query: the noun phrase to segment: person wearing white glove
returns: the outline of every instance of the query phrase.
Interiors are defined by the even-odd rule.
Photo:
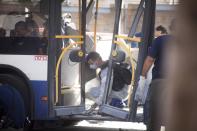
[[[101,70],[99,75],[100,79],[100,83],[98,87],[91,88],[88,94],[89,94],[90,98],[90,99],[94,101],[94,103],[91,107],[88,112],[92,112],[93,111],[98,107],[102,105],[104,94],[105,89],[105,85],[107,77],[108,67],[106,66],[107,67]],[[100,68],[104,65],[107,65],[107,61],[103,61],[100,55],[96,52],[91,52],[87,55],[86,59],[90,67],[90,69],[96,70],[97,69],[102,69]]]
[[[164,65],[163,61],[164,61],[163,57],[165,47],[172,38],[172,36],[168,35],[163,35],[156,38],[151,45],[151,47],[145,60],[143,66],[141,75],[139,80],[137,89],[136,90],[134,99],[139,102],[140,102],[145,105],[144,106],[144,112],[145,124],[147,124],[147,131],[160,131],[161,125],[162,124],[164,124],[164,119],[162,119],[163,111],[161,108],[164,102],[161,97],[163,95],[164,91],[163,84],[165,80],[165,76],[166,76],[165,72],[163,71]],[[148,72],[153,64],[154,64],[154,66],[152,72],[152,80],[149,89],[145,88],[148,84],[147,85],[146,80],[148,76]]]
[[[138,81],[138,85],[135,95],[135,100],[141,103],[141,104],[145,104],[146,99],[149,87],[151,82],[152,76],[152,71],[153,65],[152,65],[147,74],[147,78],[143,77],[145,76],[140,76],[140,80]]]
[[[145,103],[147,92],[145,93],[146,77],[149,70],[153,64],[155,59],[149,56],[147,56],[144,63],[142,71],[142,75],[140,76],[140,80],[138,82],[138,86],[135,94],[135,98],[134,99],[139,102],[143,104]]]
[[[144,76],[140,76],[140,80],[138,81],[138,85],[135,95],[135,100],[143,104],[144,104],[145,101],[143,101],[143,97],[145,88],[146,78]]]

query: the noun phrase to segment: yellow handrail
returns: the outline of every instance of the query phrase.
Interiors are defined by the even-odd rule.
[[[79,2],[78,12],[79,22],[79,33],[81,36],[81,0],[77,1]]]
[[[74,44],[83,44],[83,41],[78,41],[74,43],[68,45],[67,47],[63,48],[63,51],[61,53],[59,58],[58,59],[56,66],[55,78],[56,80],[56,95],[55,99],[56,97],[55,101],[57,104],[58,100],[58,91],[59,81],[58,83],[59,76],[58,78],[59,74],[59,67],[62,59],[64,55],[68,50],[72,48]]]
[[[81,35],[56,35],[55,38],[58,39],[62,39],[75,38],[81,38],[82,40],[83,36]]]
[[[120,38],[131,41],[136,42],[141,42],[141,39],[139,38],[129,37],[121,35],[115,35],[116,38]]]

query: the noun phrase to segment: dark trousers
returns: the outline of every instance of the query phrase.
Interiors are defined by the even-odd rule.
[[[160,131],[161,125],[165,125],[164,118],[165,103],[166,89],[165,85],[166,83],[164,79],[154,79],[156,80],[152,80],[147,96],[147,98],[144,107],[144,117],[145,123],[147,126],[147,131]]]

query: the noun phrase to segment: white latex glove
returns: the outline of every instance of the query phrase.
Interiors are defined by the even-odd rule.
[[[135,94],[135,98],[133,98],[137,101],[142,103],[142,105],[145,101],[146,100],[142,98],[144,98],[144,93],[146,80],[144,76],[140,76],[140,80],[138,82],[138,86]]]

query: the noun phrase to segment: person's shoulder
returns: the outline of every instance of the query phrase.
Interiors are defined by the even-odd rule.
[[[155,38],[154,42],[155,40],[155,43],[161,43],[169,40],[173,37],[170,35],[163,35],[161,36],[160,36],[156,38]]]
[[[164,37],[162,36],[158,36],[160,37],[155,38],[153,42],[155,46],[156,43],[156,45],[159,44],[160,44]]]
[[[168,41],[172,40],[172,36],[170,35],[162,35],[164,36],[160,36],[162,37],[160,38],[163,43],[170,42]]]
[[[170,35],[162,35],[156,38],[157,39],[169,39],[173,37]]]

